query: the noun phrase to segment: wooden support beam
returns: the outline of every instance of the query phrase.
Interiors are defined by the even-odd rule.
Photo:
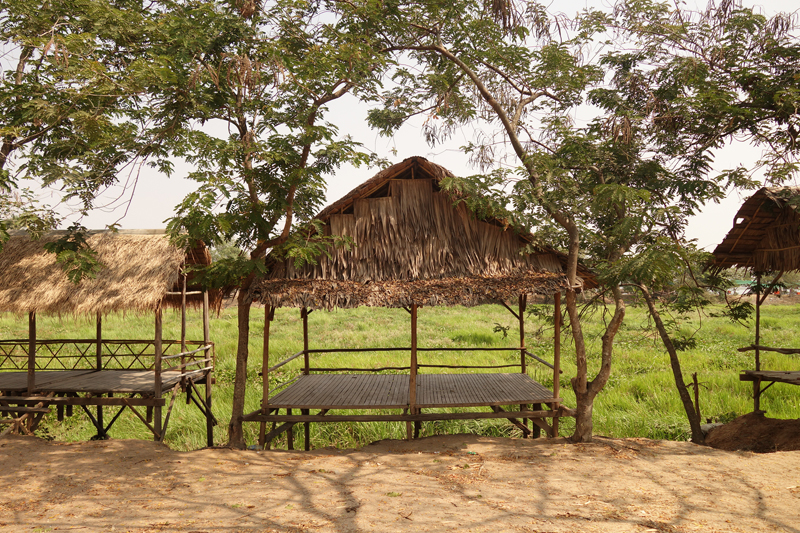
[[[561,371],[560,367],[561,347],[561,294],[559,292],[554,294],[554,349],[553,372],[553,396],[558,399],[560,391],[560,377]],[[552,432],[554,437],[558,437],[559,421],[558,416],[555,416],[552,421]],[[553,411],[559,411],[559,402],[554,402],[549,405]]]
[[[36,348],[37,343],[36,336],[36,312],[29,312],[28,339],[28,352],[27,375],[27,391],[28,395],[33,395],[35,388],[35,382]]]
[[[756,295],[756,309],[755,332],[755,337],[754,346],[760,346],[760,314],[762,301],[760,296],[761,284],[761,275],[759,272],[756,277],[757,288]],[[761,396],[760,380],[753,381],[754,412],[760,411],[760,394]],[[760,351],[757,347],[755,350],[755,371],[761,371],[760,356]]]
[[[520,350],[520,361],[521,373],[525,374],[527,371],[526,363],[525,327],[524,315],[527,305],[527,295],[521,294],[518,301],[518,306],[519,312],[517,316],[519,324]]]
[[[180,382],[176,383],[171,392],[172,394],[163,425],[158,441],[163,442],[171,415],[172,410],[179,390],[180,390],[181,386]]]
[[[519,316],[509,305],[507,305],[505,301],[502,301],[500,302],[518,321],[520,317]]]
[[[96,316],[96,370],[102,370],[103,366],[102,359],[102,315],[99,311]]]
[[[262,412],[266,413],[268,409],[269,397],[269,351],[270,329],[270,323],[272,319],[272,309],[270,305],[265,305],[264,312],[263,342],[262,351],[262,400],[261,404]],[[263,448],[266,443],[266,422],[262,421],[259,428],[259,445]]]
[[[143,398],[132,398],[110,397],[112,398],[98,396],[90,397],[74,397],[68,396],[52,397],[35,395],[37,396],[0,396],[0,400],[11,403],[17,403],[23,405],[34,405],[41,402],[46,405],[67,406],[73,406],[84,405],[89,406],[93,405],[116,406],[125,405],[146,406],[165,405],[165,399]]]
[[[531,435],[531,430],[522,422],[515,418],[509,412],[508,418],[509,422],[518,427],[522,432],[524,437]],[[492,406],[491,409],[497,413],[508,413],[499,406]],[[522,410],[519,412],[523,412]]]
[[[304,369],[303,374],[308,375],[310,371],[309,347],[308,328],[308,310],[304,307],[301,311],[301,315],[303,327],[303,343],[304,365]]]
[[[498,413],[490,412],[428,413],[384,415],[377,414],[367,415],[296,415],[288,414],[284,415],[274,414],[263,415],[257,411],[241,417],[243,421],[294,422],[343,422],[396,421],[401,422],[449,420],[491,419],[508,418],[509,412]],[[556,416],[574,416],[574,410],[560,408],[558,412],[550,410],[532,411],[534,410],[515,411],[511,413],[514,417],[539,418],[548,418]]]
[[[416,399],[417,363],[417,325],[418,311],[417,304],[413,303],[411,309],[411,339],[410,362],[409,395],[409,414],[416,414]],[[411,422],[407,422],[407,439],[410,440],[413,438],[413,426]]]
[[[213,436],[213,427],[218,424],[216,420],[213,416],[212,407],[212,386],[213,384],[212,369],[205,374],[205,394],[206,418],[207,446],[211,447],[214,445]],[[210,319],[209,296],[208,291],[203,291],[203,341],[206,346],[210,344]],[[211,358],[213,367],[215,364],[215,346],[212,344]]]
[[[154,360],[154,397],[158,399],[162,398],[162,357],[163,353],[162,348],[163,324],[162,319],[162,310],[160,302],[155,312],[154,339],[154,349],[155,353]],[[162,432],[162,410],[160,405],[154,407],[154,413],[153,431],[156,441],[160,439]]]

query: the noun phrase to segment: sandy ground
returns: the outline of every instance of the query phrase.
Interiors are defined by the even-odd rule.
[[[357,450],[320,450],[311,452],[208,450],[176,452],[150,441],[119,440],[68,444],[14,436],[0,439],[0,531],[148,532],[363,532],[404,531],[535,532],[709,532],[800,531],[800,451],[770,453],[729,452],[678,442],[599,438],[589,445],[571,445],[559,440],[520,440],[457,435],[425,438],[414,442],[385,441]]]

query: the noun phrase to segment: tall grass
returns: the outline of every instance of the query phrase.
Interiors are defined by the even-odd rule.
[[[645,309],[629,305],[626,320],[616,340],[611,379],[594,404],[594,433],[616,437],[642,437],[662,439],[686,439],[689,431],[663,345],[648,325]],[[681,325],[688,334],[696,331],[697,347],[681,353],[685,380],[697,371],[701,385],[700,400],[703,418],[723,420],[752,411],[752,384],[738,381],[739,370],[753,368],[753,355],[735,350],[753,342],[753,330],[720,317],[688,320]],[[423,347],[511,347],[519,343],[515,318],[501,306],[482,306],[475,308],[423,308],[419,315],[419,345]],[[410,346],[409,316],[405,310],[360,308],[355,310],[317,311],[309,315],[310,348],[366,348]],[[231,405],[237,335],[235,309],[227,309],[212,321],[212,339],[217,343],[213,411],[220,423],[215,429],[215,443],[225,443]],[[353,447],[384,438],[404,438],[404,423],[368,423],[312,423],[312,446]],[[799,347],[800,305],[767,305],[762,310],[762,345]],[[195,407],[178,400],[171,418],[165,442],[174,449],[196,449],[205,445],[205,420]],[[302,323],[297,309],[278,309],[270,331],[271,365],[302,349]],[[408,366],[408,354],[401,351],[312,355],[312,367],[361,367]],[[262,385],[260,375],[264,317],[261,309],[252,309],[246,412],[259,409]],[[518,352],[420,352],[418,362],[426,364],[498,365],[518,362]],[[463,432],[508,436],[519,433],[503,420],[425,422],[422,426],[422,435]],[[800,418],[800,395],[797,387],[777,383],[762,396],[762,409],[775,418]],[[104,318],[104,336],[111,338],[151,338],[153,329],[152,316],[121,315]],[[76,415],[58,423],[54,416],[47,416],[39,434],[60,440],[87,440],[96,433],[87,419],[76,410]],[[94,337],[94,321],[67,317],[39,317],[38,337]],[[528,348],[544,359],[552,360],[552,326],[532,318],[526,326]],[[590,376],[597,372],[604,315],[599,311],[589,317],[583,327],[588,340]],[[567,333],[562,348],[561,396],[568,407],[576,405],[569,379],[575,375],[574,352]],[[109,432],[116,438],[152,438],[147,429],[131,413],[124,413]],[[0,338],[24,338],[27,334],[27,319],[8,315],[0,317]],[[798,356],[762,353],[762,368],[800,370]],[[271,388],[301,373],[301,357],[269,375]],[[539,363],[530,363],[529,375],[547,387],[552,387],[552,371]],[[164,337],[178,338],[180,329],[178,313],[165,313]],[[190,313],[188,339],[202,338],[200,315]],[[257,440],[258,423],[244,424],[248,443]],[[571,434],[573,420],[562,418],[561,435]],[[496,325],[509,328],[507,337],[493,331]],[[449,371],[425,368],[425,372]]]

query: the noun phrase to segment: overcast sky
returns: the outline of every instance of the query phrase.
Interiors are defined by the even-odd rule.
[[[178,164],[174,176],[168,179],[145,168],[135,175],[121,175],[121,185],[110,190],[97,204],[103,206],[81,221],[89,229],[102,228],[117,221],[125,229],[162,228],[182,198],[195,187],[195,183],[184,179],[189,166]],[[394,138],[386,138],[369,129],[365,123],[367,108],[351,96],[331,103],[328,119],[338,125],[342,134],[349,134],[371,151],[396,163],[417,154],[447,168],[458,176],[478,173],[477,169],[471,167],[459,148],[471,140],[471,131],[463,130],[446,144],[432,148],[425,143],[421,134],[421,121],[406,124]],[[746,195],[733,191],[723,203],[707,205],[702,214],[692,219],[688,229],[688,237],[697,239],[700,246],[712,251],[732,226],[735,213]],[[327,202],[334,201],[377,172],[375,168],[358,168],[346,167],[328,178]],[[715,169],[730,168],[756,160],[761,153],[749,146],[739,144],[720,151],[715,162]],[[606,7],[610,2],[593,0],[560,0],[553,5],[570,16],[585,6]],[[768,15],[780,11],[796,11],[797,0],[770,0],[766,2],[744,3],[763,7],[763,12]],[[53,199],[45,197],[43,201],[53,203]],[[74,217],[63,224],[68,225]],[[696,0],[690,0],[692,6]]]

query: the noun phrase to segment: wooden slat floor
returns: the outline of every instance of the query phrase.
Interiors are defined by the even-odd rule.
[[[409,406],[409,375],[377,375],[317,374],[300,377],[296,383],[269,399],[269,406],[273,408],[314,409],[400,409]],[[517,404],[547,403],[555,401],[553,393],[524,374],[424,374],[417,376],[417,406],[421,408],[489,406]]]
[[[800,385],[800,371],[766,371],[744,370],[740,376],[740,381],[754,381],[757,379],[764,381],[769,381],[786,383]]]
[[[36,392],[54,392],[58,393],[67,392],[104,394],[109,393],[153,393],[155,389],[154,371],[142,370],[110,370],[102,371],[80,370],[70,371],[44,371],[36,373]],[[27,372],[0,372],[0,390],[11,392],[22,392],[27,391]],[[162,390],[165,391],[174,386],[180,379],[178,371],[162,372]]]

